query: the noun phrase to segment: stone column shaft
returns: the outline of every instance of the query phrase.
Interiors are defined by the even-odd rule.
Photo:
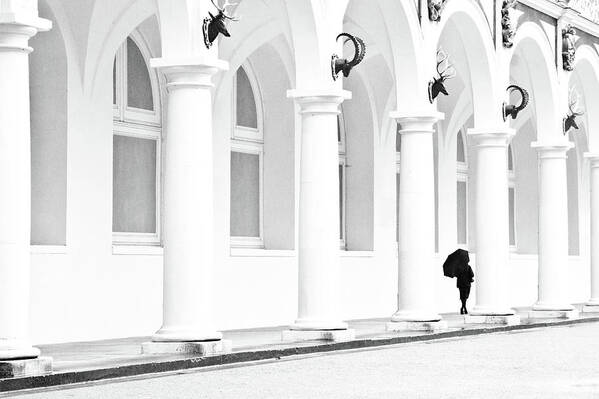
[[[0,18],[0,99],[0,186],[2,190],[0,197],[0,360],[27,359],[37,358],[40,352],[37,348],[33,348],[28,341],[28,326],[30,279],[31,173],[29,62],[29,54],[33,49],[28,46],[28,41],[40,30],[48,30],[51,25],[49,21],[36,19],[37,26],[17,22],[5,22],[6,18]]]
[[[514,132],[509,129],[469,129],[468,134],[473,143],[476,153],[476,163],[474,172],[475,188],[475,200],[474,209],[476,244],[476,273],[475,277],[476,295],[476,304],[470,313],[474,316],[489,317],[484,321],[499,322],[498,316],[507,316],[514,315],[514,311],[509,308],[506,293],[507,274],[509,251],[509,217],[508,200],[507,149]]]
[[[399,276],[398,294],[399,302],[398,309],[391,319],[392,323],[388,328],[394,330],[393,323],[404,323],[399,329],[420,329],[415,323],[439,322],[442,317],[434,311],[434,272],[435,234],[433,134],[435,124],[444,117],[442,113],[431,112],[420,115],[407,115],[396,113],[391,114],[400,126],[401,147],[400,170],[399,213]],[[443,273],[440,265],[436,272]]]
[[[538,284],[538,300],[533,307],[533,311],[571,311],[575,308],[566,300],[567,281],[568,247],[567,165],[566,167],[567,151],[572,148],[572,144],[567,142],[553,144],[533,143],[532,146],[538,151],[539,159],[539,201]]]
[[[337,286],[339,282],[339,194],[337,119],[340,105],[344,99],[350,98],[350,92],[333,89],[308,91],[293,90],[288,93],[300,107],[301,121],[300,190],[299,195],[299,280],[298,317],[291,330],[345,330],[348,326],[339,318]]]
[[[167,76],[168,104],[166,123],[164,182],[164,281],[163,326],[151,339],[155,342],[212,341],[222,339],[222,334],[215,330],[213,323],[212,304],[213,271],[214,263],[213,226],[214,220],[213,203],[212,76],[227,66],[224,62],[199,60],[195,63],[180,63],[162,59],[154,59],[152,66],[160,69]]]

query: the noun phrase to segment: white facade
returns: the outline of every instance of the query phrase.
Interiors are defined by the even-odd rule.
[[[435,321],[445,312],[455,312],[459,304],[455,281],[442,276],[441,263],[458,246],[470,250],[476,277],[470,301],[476,314],[506,314],[519,305],[556,310],[599,298],[599,207],[597,167],[599,116],[599,25],[588,15],[549,0],[523,0],[510,12],[516,32],[512,49],[502,47],[501,1],[447,0],[440,22],[429,21],[426,0],[292,0],[243,0],[233,11],[243,19],[228,23],[231,38],[221,38],[208,51],[202,38],[202,21],[214,8],[209,0],[41,0],[0,2],[0,44],[10,42],[14,28],[24,29],[31,45],[29,82],[24,73],[26,38],[0,54],[0,135],[3,170],[0,183],[11,196],[0,204],[0,338],[28,339],[35,344],[153,335],[158,340],[201,340],[218,338],[221,330],[290,324],[293,329],[343,329],[347,319],[386,317],[395,321]],[[347,77],[334,82],[330,70],[331,55],[343,51],[334,38],[343,30],[364,38],[368,56]],[[436,50],[441,46],[450,56],[458,75],[446,83],[449,94],[429,103],[426,86],[435,75]],[[515,120],[503,121],[502,108],[509,84],[518,84],[530,92],[531,103]],[[572,24],[579,35],[574,72],[562,69],[561,29]],[[580,129],[563,135],[562,127],[572,86],[578,91],[585,114],[577,119]],[[25,143],[13,144],[14,135],[31,132],[31,161]],[[27,239],[31,241],[29,262],[25,252]],[[19,246],[21,255],[12,255],[12,244]],[[31,164],[31,188],[25,181]]]

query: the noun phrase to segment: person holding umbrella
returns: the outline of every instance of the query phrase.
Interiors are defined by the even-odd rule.
[[[460,314],[468,314],[466,303],[470,293],[471,285],[474,280],[474,274],[472,269],[469,264],[469,258],[468,251],[462,249],[458,249],[448,256],[443,265],[444,275],[451,278],[456,277],[457,279],[457,287],[459,290],[460,296],[460,300],[462,304],[460,311]]]

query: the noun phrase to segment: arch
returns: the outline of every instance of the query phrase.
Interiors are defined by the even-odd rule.
[[[116,0],[96,1],[94,7],[90,21],[89,36],[87,43],[87,49],[83,71],[84,90],[93,94],[102,87],[103,83],[98,82],[98,76],[102,75],[112,68],[112,59],[117,50],[131,32],[149,18],[158,15],[155,0],[135,0],[124,5],[122,1]],[[162,51],[162,39],[157,41],[160,47],[151,51],[150,58],[159,56]]]
[[[585,132],[587,133],[588,147],[590,152],[594,152],[599,151],[599,115],[599,57],[594,49],[588,45],[583,45],[577,49],[577,54],[574,72],[569,77],[569,88],[572,84],[572,80],[577,76],[582,83],[584,80],[584,85],[581,84],[579,88],[584,99],[585,110],[585,114],[583,118],[586,126]]]
[[[419,24],[417,12],[412,2],[402,2],[387,0],[373,2],[365,0],[351,0],[345,9],[344,28],[359,29],[358,35],[363,35],[368,47],[367,58],[370,54],[381,53],[395,81],[397,97],[397,108],[405,112],[419,110],[428,105],[426,97],[426,80],[421,67],[422,63],[424,43]],[[410,93],[410,96],[400,95],[402,93]],[[422,94],[415,98],[414,94]]]
[[[496,100],[502,97],[498,95],[499,83],[498,75],[495,70],[496,56],[493,44],[493,39],[483,10],[472,0],[448,2],[443,14],[443,18],[436,31],[437,36],[433,42],[439,46],[448,32],[454,31],[459,38],[463,48],[469,73],[464,79],[465,83],[469,81],[475,122],[475,127],[480,128],[497,126],[501,125],[501,104]]]
[[[531,98],[531,104],[536,121],[537,133],[537,140],[545,140],[550,141],[561,140],[561,133],[559,128],[562,119],[558,99],[558,85],[553,54],[550,44],[541,28],[533,22],[526,22],[518,29],[514,46],[514,51],[510,63],[510,79],[513,83],[528,87]]]

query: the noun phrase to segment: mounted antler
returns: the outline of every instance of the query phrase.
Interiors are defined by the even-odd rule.
[[[511,119],[515,119],[521,111],[525,109],[529,102],[529,96],[528,92],[524,89],[516,85],[510,85],[507,89],[508,93],[510,94],[515,91],[518,91],[521,95],[522,99],[520,105],[517,106],[505,103],[503,105],[503,115],[505,121],[509,115],[513,118]]]
[[[204,37],[204,41],[207,48],[210,48],[220,33],[226,37],[230,37],[230,34],[227,29],[225,23],[226,20],[237,21],[240,19],[226,13],[226,8],[238,5],[240,3],[232,3],[226,0],[222,7],[219,7],[217,3],[213,0],[211,0],[212,4],[216,7],[219,12],[216,16],[209,12],[209,17],[204,19],[203,27]]]
[[[432,104],[435,99],[441,93],[447,96],[448,93],[445,87],[445,81],[452,78],[456,76],[456,72],[454,67],[449,61],[449,57],[441,48],[437,52],[437,64],[436,69],[439,76],[438,78],[434,78],[433,81],[429,81],[429,99]]]
[[[355,51],[353,59],[349,61],[347,59],[339,58],[338,54],[333,54],[331,62],[333,80],[337,80],[340,72],[342,72],[344,77],[348,77],[352,69],[360,63],[362,62],[366,54],[366,47],[364,41],[360,38],[347,33],[341,33],[335,39],[338,40],[342,37],[347,37],[343,44],[345,44],[350,41],[354,44]]]
[[[580,128],[576,122],[576,117],[584,115],[584,111],[580,109],[578,105],[579,99],[578,93],[572,88],[569,93],[569,103],[568,105],[570,112],[564,119],[564,135],[568,133],[571,128],[578,130]]]

